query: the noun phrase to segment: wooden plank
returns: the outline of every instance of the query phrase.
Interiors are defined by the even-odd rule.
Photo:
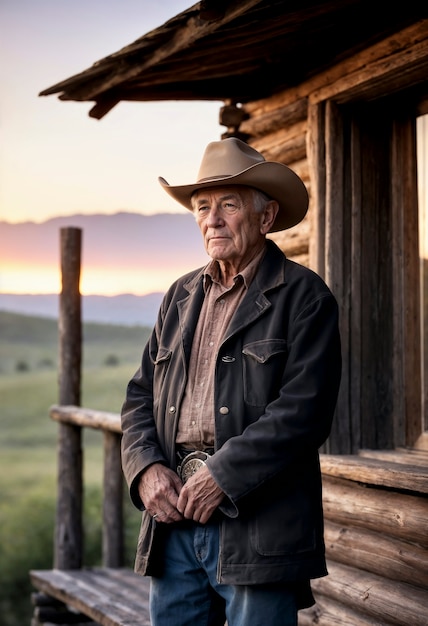
[[[330,598],[317,594],[316,597],[316,604],[310,608],[299,611],[298,616],[298,626],[380,626],[379,621],[366,615],[356,612],[345,605]],[[381,623],[385,626],[384,622]]]
[[[56,421],[83,427],[87,427],[119,433],[121,433],[121,427],[120,414],[95,410],[72,405],[66,406],[52,405],[49,412],[51,418]]]
[[[402,626],[406,624],[413,626],[426,626],[428,611],[428,596],[426,590],[402,583],[391,581],[376,575],[329,561],[328,563],[329,576],[312,581],[312,587],[316,598],[318,594],[344,604],[353,610],[378,620],[378,624],[389,624],[397,626]]]
[[[306,145],[308,164],[310,172],[313,191],[311,195],[309,209],[311,213],[312,221],[312,233],[309,252],[310,265],[320,276],[325,277],[325,197],[326,193],[325,188],[326,183],[325,162],[325,148],[324,144],[325,126],[325,105],[323,104],[311,105],[308,110],[308,130],[306,140]]]
[[[408,464],[392,462],[374,458],[362,458],[357,455],[321,455],[321,462],[322,473],[329,476],[346,479],[361,483],[404,490],[424,494],[428,494],[428,466],[412,465],[410,458]]]
[[[308,105],[307,98],[301,98],[268,111],[253,112],[249,119],[243,120],[240,125],[240,131],[247,133],[253,138],[265,137],[268,134],[283,130],[307,119]],[[247,112],[247,106],[243,105],[243,110]]]
[[[340,525],[326,519],[325,526],[325,540],[328,559],[382,576],[391,580],[395,580],[428,589],[428,553],[427,549],[415,544],[389,537],[382,532],[377,532],[348,525]]]
[[[306,135],[307,121],[301,122],[256,139],[251,139],[251,146],[263,154],[264,157],[268,160],[278,161],[290,166],[296,161],[306,159]]]
[[[362,236],[362,210],[364,194],[364,186],[362,172],[364,160],[359,126],[354,117],[350,122],[349,156],[347,166],[347,173],[350,203],[349,212],[350,216],[349,229],[343,246],[349,249],[349,291],[347,295],[348,303],[347,341],[348,345],[344,366],[349,372],[346,379],[348,388],[342,400],[341,411],[346,407],[349,417],[352,445],[350,452],[354,452],[361,446],[361,439],[362,419],[361,410],[363,394],[362,373],[362,326],[363,312],[365,304],[362,290],[363,280],[363,251],[365,242]]]
[[[86,615],[103,626],[150,626],[149,607],[149,578],[142,577],[127,569],[95,568],[82,570],[34,570],[30,572],[31,581],[35,588],[63,602],[74,609]]]
[[[428,20],[424,19],[391,36],[327,70],[301,86],[306,93],[310,91],[310,97],[313,103],[333,98],[338,102],[350,101],[358,95],[361,99],[364,93],[370,98],[403,89],[416,82],[421,81],[426,74],[426,65],[428,61],[427,49],[428,41],[427,36]]]
[[[331,433],[327,444],[330,452],[335,453],[353,452],[352,432],[350,422],[349,395],[349,369],[346,362],[349,354],[350,338],[349,317],[350,303],[349,299],[350,285],[349,259],[348,232],[347,226],[349,219],[348,202],[345,184],[347,179],[344,175],[346,153],[345,146],[345,120],[342,112],[334,102],[326,102],[325,107],[325,179],[325,279],[337,300],[339,308],[339,326],[344,363],[338,397],[336,415],[341,417],[333,420]]]
[[[409,112],[408,116],[394,122],[392,135],[391,176],[392,191],[391,195],[393,234],[392,240],[394,287],[394,374],[399,384],[394,383],[396,412],[402,419],[394,427],[403,436],[399,444],[409,446],[414,445],[423,430],[423,424],[421,413],[422,386],[421,381],[421,342],[419,254],[418,243],[418,216],[416,132],[414,112]]]
[[[428,467],[428,451],[424,450],[418,450],[411,448],[401,448],[394,450],[373,450],[363,449],[358,451],[358,456],[364,458],[372,458],[380,461],[384,461],[413,466],[415,469],[419,467],[426,471]]]
[[[391,537],[421,545],[425,548],[428,548],[427,522],[428,518],[428,500],[425,495],[421,497],[399,493],[395,493],[391,490],[367,488],[354,482],[323,476],[323,502],[325,518],[337,523],[375,531]]]

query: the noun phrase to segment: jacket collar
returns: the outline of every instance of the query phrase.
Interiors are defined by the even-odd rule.
[[[249,291],[252,292],[254,288],[261,293],[265,293],[285,283],[286,281],[285,275],[286,259],[285,255],[271,239],[266,239],[266,252],[261,262],[258,270],[253,280],[250,285]],[[206,269],[206,265],[191,275],[190,279],[183,284],[184,288],[190,293],[194,292],[198,287],[203,279]]]

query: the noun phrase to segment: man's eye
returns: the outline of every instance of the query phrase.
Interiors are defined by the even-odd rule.
[[[223,210],[229,213],[233,212],[237,210],[237,206],[235,203],[231,202],[225,202],[223,205]]]

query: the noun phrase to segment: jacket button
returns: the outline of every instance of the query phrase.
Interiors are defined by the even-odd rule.
[[[225,363],[231,363],[235,361],[236,359],[232,356],[227,355],[223,356],[221,360]]]
[[[176,412],[176,407],[174,406],[170,406],[169,409],[169,413],[173,414],[174,413]]]
[[[221,406],[219,410],[220,414],[225,415],[229,413],[229,408],[226,406]]]

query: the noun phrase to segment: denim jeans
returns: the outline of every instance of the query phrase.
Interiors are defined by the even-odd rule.
[[[294,592],[285,584],[253,585],[228,585],[216,583],[216,574],[219,549],[219,523],[210,523],[203,525],[189,522],[168,527],[165,533],[165,564],[163,576],[151,578],[150,609],[152,626],[223,626],[227,619],[227,626],[297,626],[297,605]]]

